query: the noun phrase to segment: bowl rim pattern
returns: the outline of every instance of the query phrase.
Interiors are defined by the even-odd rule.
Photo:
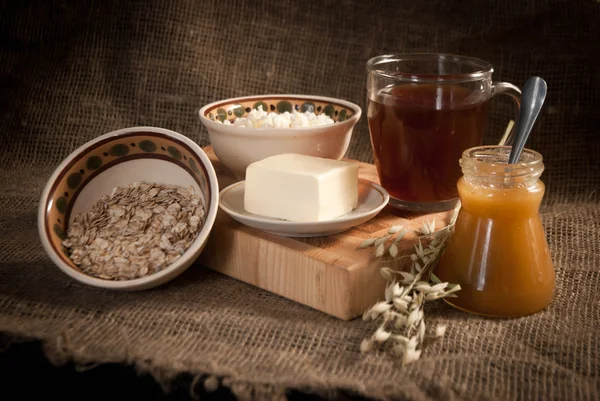
[[[237,132],[253,135],[280,137],[283,131],[288,132],[293,132],[295,136],[312,135],[316,132],[325,132],[335,126],[344,126],[348,128],[352,127],[358,122],[362,115],[362,108],[357,104],[343,99],[323,96],[299,94],[266,94],[262,95],[253,95],[229,98],[219,100],[206,104],[199,109],[198,114],[201,121],[207,128],[210,127],[222,131],[225,129],[229,133]],[[332,125],[322,125],[306,127],[282,128],[246,128],[242,131],[239,127],[232,126],[213,121],[206,116],[207,111],[216,107],[238,102],[259,101],[265,99],[276,99],[280,100],[299,99],[310,101],[311,100],[342,106],[353,111],[353,115],[342,121],[337,122]]]

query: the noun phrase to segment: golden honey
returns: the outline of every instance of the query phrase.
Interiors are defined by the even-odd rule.
[[[518,164],[506,164],[511,147],[484,146],[469,149],[464,152],[460,162],[464,174],[456,184],[462,205],[451,237],[435,271],[436,275],[443,281],[460,284],[462,289],[456,293],[457,297],[445,299],[451,304],[462,310],[489,316],[506,317],[529,315],[543,309],[552,301],[555,285],[555,273],[539,211],[546,187],[539,178],[543,170],[542,155],[526,148]]]

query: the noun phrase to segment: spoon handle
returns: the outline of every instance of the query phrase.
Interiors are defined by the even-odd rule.
[[[545,81],[539,77],[535,76],[528,79],[522,88],[521,105],[514,141],[509,159],[509,164],[513,164],[518,161],[525,144],[543,105],[547,91],[547,86]]]

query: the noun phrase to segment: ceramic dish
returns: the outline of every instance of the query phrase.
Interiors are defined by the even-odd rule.
[[[234,173],[238,180],[244,180],[247,166],[253,162],[258,161],[270,156],[286,153],[295,153],[340,160],[346,154],[354,127],[361,116],[361,109],[358,105],[344,100],[326,97],[303,95],[263,95],[259,96],[238,97],[219,101],[205,105],[199,111],[200,120],[207,129],[211,145],[220,161]],[[309,111],[318,114],[327,114],[334,120],[335,124],[297,128],[249,128],[221,124],[225,119],[232,121],[238,117],[245,117],[260,104],[265,111],[279,113],[297,111],[302,112]]]
[[[59,269],[76,280],[95,287],[120,290],[139,290],[151,288],[175,278],[191,265],[203,250],[215,220],[218,207],[218,195],[219,189],[215,172],[209,159],[197,144],[183,135],[165,129],[150,127],[134,127],[107,133],[85,144],[70,154],[56,169],[48,181],[42,193],[38,215],[38,230],[41,241],[46,252]],[[205,222],[195,240],[179,259],[161,271],[141,278],[122,281],[105,280],[85,274],[72,262],[62,244],[69,224],[77,214],[87,211],[105,194],[110,194],[114,187],[128,185],[135,181],[142,181],[188,187],[192,186],[203,201],[206,212]]]
[[[244,208],[244,199],[245,181],[235,183],[222,190],[220,194],[220,208],[237,221],[245,225],[277,235],[291,237],[311,237],[332,235],[340,233],[369,220],[378,214],[388,203],[389,195],[386,190],[379,185],[367,180],[359,179],[359,198],[357,207],[351,212],[332,220],[317,222],[300,223],[260,216],[246,212]]]

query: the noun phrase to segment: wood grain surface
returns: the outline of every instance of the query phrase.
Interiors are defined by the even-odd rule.
[[[399,244],[401,251],[413,246],[415,236],[412,231],[417,228],[426,220],[436,219],[436,228],[445,227],[451,214],[447,212],[425,215],[412,215],[397,210],[388,205],[370,221],[339,234],[324,237],[304,238],[288,238],[267,233],[260,230],[242,225],[220,210],[206,247],[198,261],[208,268],[344,320],[349,320],[361,315],[365,309],[382,298],[385,282],[379,273],[379,268],[385,264],[399,266],[399,262],[389,258],[375,259],[373,248],[358,250],[358,246],[367,238],[385,235],[389,227],[401,224],[412,230]],[[203,148],[212,161],[218,176],[220,191],[236,181],[233,175],[216,157],[210,146]],[[359,166],[359,177],[379,183],[374,165],[357,162]]]

